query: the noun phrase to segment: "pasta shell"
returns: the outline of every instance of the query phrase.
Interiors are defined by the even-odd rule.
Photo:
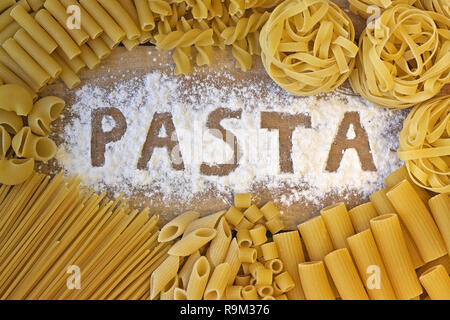
[[[65,101],[58,97],[52,96],[48,96],[37,101],[34,105],[33,109],[28,117],[28,122],[31,129],[36,135],[46,136],[50,134],[50,123],[58,118],[62,111],[65,106]]]
[[[12,139],[12,145],[13,149],[18,156],[24,158],[33,158],[39,161],[47,161],[54,157],[56,153],[57,149],[56,144],[52,140],[47,137],[39,137],[33,134],[30,127],[25,127]]]
[[[12,111],[7,111],[0,109],[0,125],[1,125],[5,128],[7,132],[14,135],[18,133],[23,127],[23,122],[22,118]]]
[[[2,159],[0,162],[0,184],[11,185],[15,185],[20,184],[27,180],[32,174],[34,170],[34,159]]]

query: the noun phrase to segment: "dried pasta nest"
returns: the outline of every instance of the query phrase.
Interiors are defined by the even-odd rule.
[[[434,98],[415,107],[408,116],[404,122],[404,126],[400,136],[400,146],[398,153],[401,160],[405,161],[410,176],[415,183],[420,186],[429,190],[440,193],[450,193],[450,95],[443,95]]]
[[[260,36],[261,54],[264,67],[273,80],[286,90],[295,95],[304,96],[332,91],[342,84],[349,76],[355,64],[355,58],[358,48],[354,41],[355,33],[353,24],[347,15],[333,2],[325,0],[287,0],[277,6],[262,29]]]
[[[420,9],[425,10],[433,11],[437,13],[441,14],[447,17],[448,18],[450,18],[450,2],[447,0],[417,0],[414,2],[414,6]]]
[[[361,35],[359,45],[360,49],[356,61],[356,67],[350,77],[350,82],[354,90],[368,100],[384,107],[399,109],[407,108],[430,99],[440,92],[441,88],[450,81],[450,20],[443,16],[434,12],[425,11],[406,5],[398,5],[387,10],[377,19],[367,26]]]
[[[350,10],[356,14],[360,15],[361,17],[368,18],[375,15],[375,16],[379,14],[383,11],[398,4],[406,4],[411,5],[417,0],[358,0],[348,0],[350,5],[349,6]]]

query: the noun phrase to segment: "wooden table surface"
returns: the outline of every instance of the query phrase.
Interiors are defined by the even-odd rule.
[[[153,46],[141,46],[129,52],[123,47],[116,48],[112,54],[97,69],[81,71],[82,84],[95,84],[101,87],[108,87],[119,79],[125,81],[137,77],[143,76],[150,72],[155,70],[170,74],[174,70],[170,52],[156,50]],[[206,214],[228,207],[232,202],[232,195],[227,195],[225,199],[212,189],[205,195],[191,203],[168,203],[157,197],[150,200],[141,193],[135,193],[131,199],[131,204],[137,207],[149,206],[153,213],[161,214],[161,223],[165,223],[174,216],[188,210],[195,209]],[[213,63],[211,67],[196,67],[194,76],[201,79],[207,76],[213,70],[230,70],[237,82],[259,81],[272,82],[265,72],[259,57],[254,57],[254,69],[244,73],[235,68],[235,62],[229,50],[215,50]],[[295,228],[297,224],[317,214],[320,208],[341,200],[343,196],[330,196],[318,206],[300,201],[287,208],[282,208],[284,212],[283,216],[286,226],[290,229]],[[67,104],[63,120],[58,120],[55,124],[55,141],[60,144],[63,138],[62,132],[64,126],[70,121],[70,107],[74,100],[74,90],[69,90],[59,81],[45,88],[41,95],[54,95],[62,97],[66,100]],[[269,191],[263,185],[255,188],[254,197],[256,204],[261,205],[272,199]],[[45,173],[53,174],[60,169],[56,161],[52,159],[49,163],[39,165],[38,171]],[[345,10],[353,20],[358,36],[363,29],[365,24],[363,19]],[[350,208],[367,200],[348,193],[345,201]],[[338,90],[354,96],[347,82]],[[347,0],[333,0],[343,8],[347,8]],[[229,79],[220,79],[222,83],[226,83]],[[450,92],[447,87],[446,92]]]

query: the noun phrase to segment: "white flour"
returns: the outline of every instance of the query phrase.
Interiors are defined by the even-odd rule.
[[[346,194],[352,192],[364,197],[382,187],[384,178],[402,164],[396,154],[398,134],[395,130],[404,118],[404,113],[390,111],[375,107],[359,97],[348,96],[337,92],[319,97],[301,98],[290,96],[274,85],[269,85],[261,81],[229,87],[215,82],[219,75],[213,73],[201,82],[192,78],[177,78],[154,71],[145,77],[119,83],[108,90],[91,85],[86,85],[76,91],[76,103],[70,106],[73,117],[70,124],[65,127],[64,140],[56,157],[59,163],[69,174],[77,174],[83,179],[83,183],[98,190],[112,190],[131,196],[136,190],[144,191],[147,196],[162,195],[165,201],[180,201],[187,202],[212,188],[225,195],[236,192],[251,192],[256,185],[262,185],[270,191],[277,203],[287,206],[297,201],[306,201],[317,204],[329,194]],[[348,149],[344,154],[340,167],[337,172],[329,172],[325,170],[330,148],[345,112],[359,111],[362,125],[368,135],[376,172],[363,171],[356,150]],[[171,112],[176,130],[185,170],[177,171],[173,169],[166,149],[155,149],[147,170],[138,170],[137,165],[154,112]],[[90,152],[91,112],[94,108],[117,107],[126,118],[128,128],[121,140],[107,145],[104,167],[92,167]],[[233,157],[233,150],[225,143],[207,132],[206,120],[210,112],[221,107],[235,110],[242,109],[242,119],[224,119],[220,124],[236,136],[242,153],[238,168],[228,176],[222,177],[201,175],[200,163],[217,164]],[[308,114],[311,118],[312,128],[298,127],[293,134],[292,158],[294,173],[280,173],[278,130],[261,129],[261,111],[281,112],[292,114]],[[111,131],[115,125],[115,120],[108,116],[102,123],[103,131]],[[355,137],[354,128],[350,127],[346,135],[349,140]],[[162,127],[158,137],[166,137],[166,130]],[[232,80],[232,75],[223,73],[219,76]],[[192,84],[192,89],[185,90],[186,83]]]

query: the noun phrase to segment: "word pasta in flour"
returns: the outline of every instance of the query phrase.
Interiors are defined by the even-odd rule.
[[[156,195],[168,201],[179,199],[186,203],[212,189],[217,196],[237,192],[250,192],[262,185],[279,204],[287,206],[298,201],[317,203],[329,194],[343,194],[353,191],[363,198],[382,187],[384,178],[402,164],[395,153],[398,146],[398,131],[405,116],[402,112],[393,113],[374,106],[361,98],[340,92],[314,97],[295,97],[286,93],[267,79],[247,81],[234,79],[232,75],[225,72],[218,74],[211,72],[208,76],[178,78],[159,72],[153,72],[145,76],[118,82],[113,87],[105,88],[88,84],[76,91],[70,123],[66,127],[62,137],[64,141],[57,155],[58,163],[70,174],[77,174],[91,187],[133,195],[137,190],[149,197]],[[218,84],[218,78],[227,80]]]

